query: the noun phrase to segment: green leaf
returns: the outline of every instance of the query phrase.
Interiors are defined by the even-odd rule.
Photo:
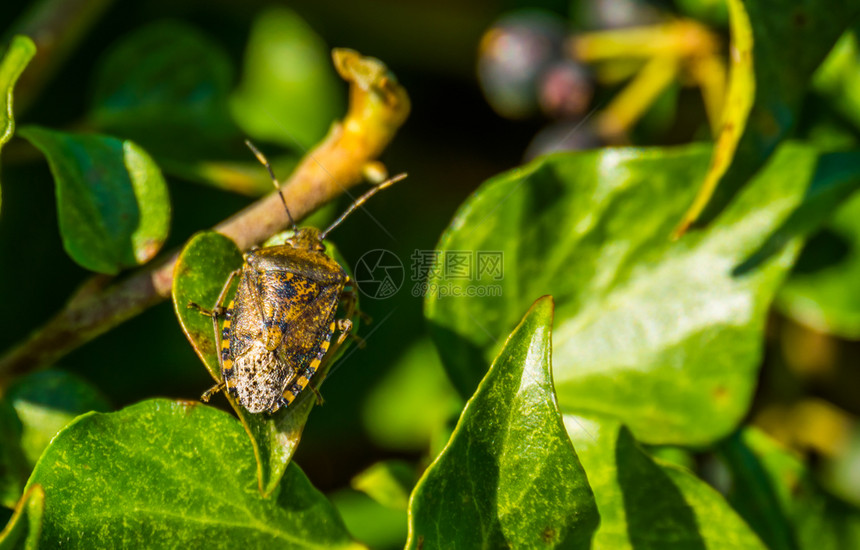
[[[745,0],[729,0],[729,9],[732,33],[731,58],[732,64],[721,132],[716,145],[710,168],[699,193],[682,223],[682,229],[694,222],[707,223],[713,221],[787,136],[796,123],[801,103],[814,73],[838,39],[860,12],[860,4],[846,0]]]
[[[40,543],[47,548],[71,542],[93,547],[200,547],[219,548],[287,546],[293,548],[355,548],[334,508],[293,463],[286,469],[277,498],[263,498],[258,491],[251,449],[240,425],[228,414],[200,404],[155,398],[113,413],[90,413],[82,416],[61,431],[43,455],[30,478],[29,485],[39,484],[45,489],[45,512]]]
[[[403,542],[407,536],[407,514],[405,510],[397,510],[383,506],[364,493],[349,489],[342,489],[328,496],[342,517],[348,531],[354,535],[356,539],[374,549],[402,548]]]
[[[471,392],[499,344],[494,338],[508,331],[532,296],[551,292],[558,304],[555,335],[554,376],[560,407],[567,412],[595,412],[621,419],[639,439],[652,444],[706,444],[730,433],[747,411],[759,369],[765,318],[774,294],[796,256],[802,236],[820,222],[829,203],[857,187],[856,174],[821,174],[821,181],[810,185],[818,158],[812,149],[788,143],[713,225],[673,242],[668,235],[694,191],[689,184],[706,171],[707,149],[692,147],[673,149],[612,149],[547,157],[486,182],[462,207],[439,244],[443,262],[466,251],[477,254],[500,251],[504,258],[503,277],[484,272],[471,279],[455,279],[436,269],[429,286],[447,290],[448,298],[428,295],[424,310],[446,367],[461,393]]]
[[[11,139],[15,128],[13,108],[13,90],[18,79],[36,52],[36,46],[28,36],[16,35],[12,40],[0,61],[0,148]]]
[[[51,369],[33,373],[17,379],[9,388],[6,397],[15,409],[22,425],[21,446],[31,468],[54,436],[77,416],[90,411],[107,412],[111,407],[98,390],[82,379],[64,371]]]
[[[29,37],[17,35],[12,40],[0,61],[0,150],[12,138],[15,128],[13,105],[13,90],[18,79],[36,52],[35,44]]]
[[[229,144],[240,145],[240,135],[230,116],[229,96],[233,78],[230,59],[220,46],[191,26],[175,21],[161,21],[141,28],[126,36],[111,49],[100,66],[96,76],[90,116],[91,123],[102,132],[118,135],[142,144],[154,155],[184,161],[191,157],[213,158],[228,150]]]
[[[537,300],[507,341],[503,349],[467,405],[445,450],[427,470],[413,492],[410,503],[410,533],[407,548],[571,547],[588,548],[599,521],[592,493],[576,454],[568,439],[555,401],[551,371],[551,336],[553,313],[553,299],[547,296]]]
[[[214,307],[230,273],[242,267],[244,259],[235,244],[228,238],[214,232],[201,232],[192,237],[182,251],[175,267],[172,293],[175,311],[183,330],[212,377],[218,382],[222,379],[216,350],[218,349],[215,332],[210,318],[187,306],[192,302],[208,310]],[[275,490],[297,447],[310,412],[316,402],[313,392],[305,391],[287,408],[283,408],[271,415],[250,413],[225,392],[225,396],[233,407],[251,439],[258,466],[259,491],[268,496]],[[319,385],[334,362],[333,358],[325,361],[315,379],[315,385]],[[326,242],[327,251],[342,265],[346,265],[331,243]],[[281,243],[289,235],[286,231],[264,244],[270,246]],[[225,301],[225,306],[229,303],[232,290]],[[357,325],[357,317],[353,322]]]
[[[363,405],[362,415],[364,427],[372,441],[383,448],[407,451],[422,451],[427,449],[432,438],[445,427],[448,421],[459,416],[463,403],[447,376],[431,340],[427,337],[422,337],[405,351],[395,364],[369,392]]]
[[[242,79],[232,101],[234,118],[243,131],[257,139],[279,143],[291,148],[306,149],[320,140],[343,109],[341,83],[334,72],[327,47],[320,38],[295,12],[281,6],[263,10],[253,24],[245,56]]]
[[[207,370],[216,382],[221,382],[221,373],[217,355],[218,347],[211,318],[191,308],[189,304],[194,303],[209,311],[217,305],[219,296],[231,273],[241,268],[243,264],[243,257],[233,241],[219,233],[206,231],[196,234],[190,238],[181,252],[175,265],[172,289],[172,296],[175,312],[182,328]]]
[[[691,470],[695,469],[695,458],[692,452],[685,448],[673,446],[650,446],[646,448],[649,455],[656,460]]]
[[[860,339],[860,287],[857,283],[860,279],[860,196],[853,196],[827,211],[832,217],[820,232],[814,235],[802,252],[797,266],[777,297],[777,305],[781,311],[808,326],[847,338]]]
[[[856,28],[843,34],[815,74],[813,82],[815,90],[826,96],[830,104],[844,117],[853,123],[855,127],[860,128],[860,46],[857,39],[857,32]]]
[[[351,482],[352,487],[367,494],[376,501],[389,508],[407,510],[409,497],[416,481],[415,468],[404,461],[398,460],[389,460],[381,462],[377,462],[354,477]]]
[[[29,470],[21,445],[22,425],[14,409],[5,398],[0,398],[0,505],[13,508],[21,495]]]
[[[860,547],[860,510],[832,496],[820,487],[801,459],[780,446],[763,433],[748,427],[720,445],[720,454],[732,473],[732,482],[728,497],[733,506],[773,549],[835,550]]]
[[[81,266],[100,273],[115,274],[123,269],[147,262],[160,250],[168,233],[171,209],[166,184],[158,167],[145,151],[134,143],[107,136],[70,134],[29,125],[18,132],[39,149],[47,158],[55,180],[60,231],[66,251]]]
[[[764,546],[754,533],[715,490],[683,468],[655,461],[643,450],[625,427],[613,420],[578,417],[565,415],[564,421],[595,495],[601,522],[594,539],[594,548],[627,549],[664,549],[668,548],[689,549],[722,548],[764,550]]]
[[[36,550],[39,546],[45,503],[45,496],[44,491],[40,485],[36,484],[31,486],[28,491],[24,494],[16,507],[14,514],[0,534],[0,550],[11,550],[15,549]]]

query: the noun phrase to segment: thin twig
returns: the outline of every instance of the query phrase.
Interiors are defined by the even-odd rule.
[[[364,167],[377,159],[408,115],[410,104],[406,93],[379,60],[363,57],[351,50],[334,50],[333,57],[337,70],[350,84],[349,110],[343,121],[334,125],[321,143],[306,155],[282,188],[292,214],[299,220],[363,180]],[[127,277],[119,279],[97,276],[85,282],[61,311],[23,343],[0,359],[0,388],[4,387],[10,378],[41,366],[52,364],[69,352],[170,296],[174,267],[179,251],[175,250],[162,259],[146,265]],[[265,197],[213,228],[233,240],[243,252],[289,226],[277,193]]]

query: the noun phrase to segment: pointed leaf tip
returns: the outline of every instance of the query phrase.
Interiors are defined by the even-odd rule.
[[[451,438],[441,455],[427,470],[413,492],[410,501],[410,533],[407,547],[561,547],[588,548],[599,521],[594,498],[576,454],[567,436],[556,404],[551,375],[551,335],[553,307],[552,297],[545,296],[534,303],[511,335],[464,410]]]

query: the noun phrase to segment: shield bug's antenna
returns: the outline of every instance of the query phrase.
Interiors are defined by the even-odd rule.
[[[245,143],[254,154],[260,163],[264,165],[270,175],[272,182],[280,197],[294,232],[297,228],[296,224],[287,206],[286,201],[277,179],[269,162],[260,150],[255,147],[249,140],[245,140]]]
[[[408,174],[404,173],[401,173],[370,189],[353,202],[347,210],[325,230],[319,236],[320,240],[324,240],[328,233],[338,226],[343,220],[375,194],[380,191],[406,178]]]

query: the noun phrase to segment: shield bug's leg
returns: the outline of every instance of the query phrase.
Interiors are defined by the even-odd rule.
[[[212,395],[221,391],[225,388],[225,383],[223,381],[208,389],[200,398],[204,403],[208,403]]]
[[[312,383],[310,383],[308,387],[312,390],[315,395],[316,399],[316,404],[318,405],[322,405],[324,404],[324,400],[318,389],[314,386],[316,385]]]
[[[187,305],[188,308],[196,310],[202,314],[211,317],[217,317],[222,315],[224,310],[223,305],[228,291],[234,277],[238,275],[242,269],[238,269],[231,272],[228,277],[217,298],[215,306],[212,310],[208,310],[196,303],[189,301]]]
[[[324,360],[329,360],[327,357],[330,347],[330,339],[326,339],[320,345],[316,356],[304,370],[300,372],[297,378],[289,380],[285,386],[282,395],[283,400],[282,405],[289,406],[301,392],[309,385],[316,396],[318,404],[323,404],[323,399],[315,385],[321,382],[324,375],[318,375],[315,380],[314,378],[321,369],[321,366]],[[340,321],[331,321],[329,328],[329,337],[340,325]],[[335,345],[332,349],[336,349],[343,341],[343,335],[341,335]],[[314,379],[314,383],[310,382]]]
[[[186,308],[194,309],[204,315],[212,318],[216,335],[218,334],[217,325],[217,319],[223,315],[225,311],[223,306],[226,298],[226,295],[234,278],[241,272],[241,268],[231,272],[220,292],[215,305],[212,310],[208,310],[196,303],[189,301]]]
[[[321,370],[320,364],[325,360],[326,364],[333,360],[339,348],[350,334],[353,326],[352,321],[348,319],[340,319],[332,321],[330,329],[332,333],[336,330],[340,331],[338,337],[334,343],[329,349],[329,342],[325,342],[318,357],[312,363],[307,372],[312,373],[304,375],[309,380],[317,370]],[[314,379],[309,385],[316,395],[318,404],[322,404],[323,400],[316,386],[322,383],[326,374],[321,374]],[[289,399],[289,390],[283,395]]]
[[[354,290],[350,288],[349,290],[344,290],[340,295],[339,299],[344,305],[344,314],[345,318],[350,319],[356,314],[357,306],[357,296]],[[348,281],[348,283],[352,281]]]
[[[194,302],[189,302],[187,307],[195,309],[201,313],[210,317],[212,321],[216,344],[219,366],[223,374],[225,366],[224,361],[222,335],[219,330],[218,321],[219,317],[224,317],[229,308],[225,310],[224,303],[228,292],[233,280],[242,270],[234,270],[228,277],[220,292],[215,305],[212,310],[206,310]],[[219,380],[217,384],[206,391],[201,397],[202,402],[208,402],[212,395],[224,389],[225,385],[224,380]],[[224,327],[225,335],[229,329],[230,320],[225,318]]]
[[[346,336],[348,337],[354,342],[359,349],[364,349],[366,346],[366,342],[364,339],[357,335],[353,333],[350,333]]]
[[[188,309],[194,309],[203,315],[210,317],[212,317],[214,314],[213,310],[209,310],[204,308],[195,302],[190,301],[186,304]]]
[[[357,303],[357,293],[351,278],[347,277],[345,284],[346,289],[341,295],[340,300],[346,303],[346,310],[345,317],[351,319],[357,314],[363,323],[369,324],[372,323],[372,318],[364,312],[356,307]]]
[[[337,339],[331,349],[331,357],[334,357],[340,347],[346,339],[346,338],[351,336],[353,325],[352,321],[349,319],[339,319],[333,323],[339,334]]]
[[[348,336],[358,345],[360,349],[364,348],[366,344],[364,340],[351,332],[352,326],[351,319],[357,314],[363,320],[370,317],[356,308],[357,302],[357,297],[355,290],[351,289],[341,292],[340,299],[345,305],[345,320],[350,320],[349,326],[346,330]],[[351,280],[347,279],[347,284],[351,283]],[[343,330],[339,324],[338,330]],[[343,319],[337,322],[342,323]]]

